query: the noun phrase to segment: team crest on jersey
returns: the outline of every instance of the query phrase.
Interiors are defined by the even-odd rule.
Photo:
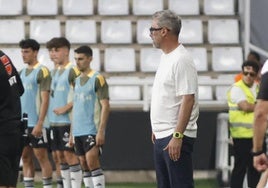
[[[67,132],[65,132],[63,138],[64,143],[65,142],[69,142],[69,133]]]
[[[0,59],[1,61],[5,67],[6,71],[8,74],[9,75],[13,74],[12,73],[12,66],[11,66],[9,58],[5,55],[1,56]]]

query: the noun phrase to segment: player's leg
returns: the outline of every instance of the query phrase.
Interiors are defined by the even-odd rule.
[[[22,153],[23,169],[23,177],[24,187],[29,188],[35,187],[34,186],[34,179],[35,169],[33,160],[34,158],[33,153],[33,149],[28,145],[26,146],[25,146]]]
[[[82,156],[79,156],[79,159],[81,167],[83,170],[83,181],[86,188],[94,188],[92,180],[91,171],[90,171],[86,161],[86,159],[84,155],[80,155]]]
[[[64,155],[67,162],[69,166],[70,170],[71,181],[72,187],[81,187],[82,181],[82,171],[78,158],[75,154],[74,151],[66,150],[65,152],[64,150]]]
[[[57,147],[57,142],[55,142],[55,135],[56,137],[55,131],[53,126],[51,126],[49,130],[50,132],[48,136],[49,140],[49,146],[52,156],[53,161],[55,165],[56,175],[57,181],[56,179],[57,183],[57,188],[63,188],[63,183],[61,174],[60,169],[60,160],[58,156],[57,155],[57,151],[56,153]]]
[[[103,172],[101,168],[99,157],[100,152],[100,148],[96,146],[95,146],[90,149],[90,150],[86,152],[86,158],[87,164],[91,172],[92,178],[92,180],[94,187],[103,188],[105,188],[105,178]]]
[[[42,173],[43,185],[44,188],[47,188],[52,187],[52,166],[48,157],[48,155],[47,148],[34,148],[34,153],[40,165]]]
[[[87,164],[85,156],[85,152],[84,143],[87,139],[89,137],[85,136],[74,137],[75,142],[74,142],[76,150],[75,149],[75,154],[78,156],[81,167],[83,170],[83,181],[85,185],[86,188],[94,188],[92,180],[91,173]]]
[[[57,182],[57,188],[63,188],[63,183],[60,168],[60,161],[57,155],[56,151],[52,151],[52,156],[55,166]]]
[[[31,137],[31,142],[33,149],[35,155],[40,165],[42,173],[43,183],[43,187],[46,188],[51,188],[52,186],[52,174],[53,172],[51,163],[48,156],[48,130],[45,128],[43,128],[42,133],[42,137],[39,138]]]
[[[70,132],[70,125],[65,125],[67,126],[60,127],[61,149],[64,151],[64,157],[68,165],[69,165],[70,173],[72,187],[81,187],[82,181],[82,172],[80,164],[78,158],[75,153],[74,150],[74,148],[69,146]]]

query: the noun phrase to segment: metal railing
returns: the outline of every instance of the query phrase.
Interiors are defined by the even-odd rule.
[[[115,109],[141,109],[144,111],[149,111],[150,107],[150,88],[153,84],[153,80],[151,78],[149,79],[145,78],[133,79],[133,81],[132,81],[128,79],[122,79],[124,78],[120,79],[116,79],[116,80],[111,79],[107,79],[107,83],[111,86],[139,86],[141,90],[141,98],[138,100],[116,100],[110,99],[110,103],[112,108]],[[223,100],[218,100],[215,99],[211,100],[199,100],[200,109],[203,110],[227,110],[227,102]],[[227,79],[200,79],[198,84],[200,85],[216,87],[214,86],[230,86],[233,82],[233,80]]]

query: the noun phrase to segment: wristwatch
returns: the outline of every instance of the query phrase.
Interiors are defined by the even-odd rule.
[[[174,132],[173,135],[173,137],[178,139],[182,139],[184,135],[182,133],[178,132]]]

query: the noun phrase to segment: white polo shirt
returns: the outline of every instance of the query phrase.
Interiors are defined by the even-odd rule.
[[[185,131],[183,134],[190,137],[196,137],[197,131],[197,126],[196,122],[198,118],[199,113],[198,100],[198,89],[197,72],[192,58],[183,45],[179,45],[177,48],[168,54],[162,54],[160,62],[158,69],[156,73],[152,91],[151,108],[151,122],[152,130],[156,138],[163,138],[168,136],[173,133],[178,121],[178,117],[181,101],[182,103],[182,95],[195,94],[195,101],[189,122]]]

